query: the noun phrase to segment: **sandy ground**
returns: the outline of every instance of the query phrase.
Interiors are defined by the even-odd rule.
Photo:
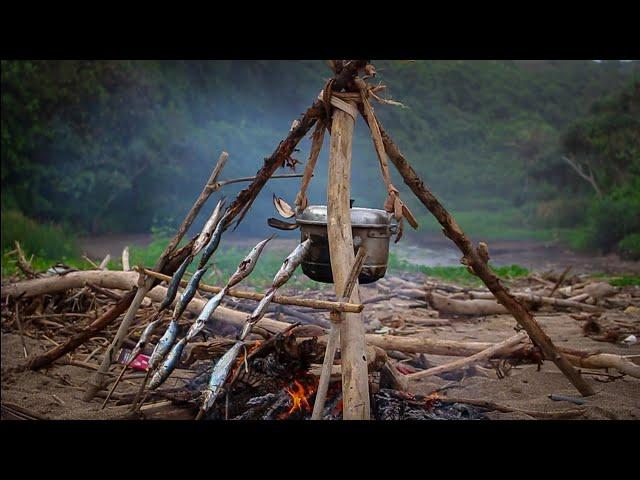
[[[113,401],[105,410],[100,410],[102,399],[97,398],[87,404],[80,397],[93,370],[75,366],[59,365],[37,372],[23,370],[24,358],[19,336],[15,333],[2,333],[1,362],[2,401],[19,405],[39,415],[52,419],[129,419],[127,406],[113,406]],[[484,370],[488,377],[477,375],[451,379],[432,377],[411,383],[411,392],[427,395],[446,384],[450,386],[439,394],[446,396],[486,400],[521,409],[549,412],[577,409],[576,405],[565,401],[553,401],[548,398],[549,393],[579,397],[579,394],[551,362],[545,362],[540,371],[533,365],[516,366],[510,369],[504,378],[498,379],[493,370]],[[601,371],[583,371],[585,377],[598,394],[587,399],[583,419],[640,419],[640,380],[627,376],[613,380]],[[414,334],[440,339],[496,342],[514,335],[514,320],[509,315],[495,315],[490,317],[462,318],[449,318],[450,325],[431,327],[420,327]],[[563,313],[539,312],[535,315],[542,326],[558,346],[626,355],[640,355],[640,345],[628,346],[595,341],[583,335],[580,322]],[[419,320],[433,318],[434,313],[421,308],[407,308],[416,301],[395,299],[370,305],[365,310],[365,323],[369,332],[379,330],[382,325],[405,325],[394,333],[403,334],[419,325]],[[26,337],[27,347],[31,354],[52,347],[47,342]],[[532,419],[525,414],[491,412],[489,416],[495,419]],[[118,392],[136,391],[141,380],[137,378],[126,381],[118,388]],[[427,360],[432,366],[450,361],[451,357],[426,355]],[[640,322],[640,314],[608,313],[606,315],[622,315],[627,322]],[[363,299],[379,294],[375,286],[361,288]],[[120,366],[115,366],[112,371],[114,375],[119,373]]]

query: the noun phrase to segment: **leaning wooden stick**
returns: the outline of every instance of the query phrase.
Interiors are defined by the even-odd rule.
[[[456,244],[463,254],[461,262],[469,267],[470,271],[481,279],[496,298],[514,317],[519,324],[525,329],[536,346],[540,348],[546,358],[551,359],[583,396],[589,396],[595,394],[593,388],[582,378],[580,374],[558,350],[527,309],[520,301],[507,291],[488,265],[488,252],[484,249],[476,249],[451,215],[425,185],[386,132],[378,120],[378,124],[385,148],[388,155],[407,185],[438,221],[442,225],[444,234]]]
[[[415,380],[433,375],[439,375],[443,373],[449,372],[486,360],[507,350],[525,340],[528,335],[524,332],[520,332],[515,335],[484,350],[469,357],[463,358],[449,363],[411,374],[407,375],[408,380]]]
[[[312,143],[309,158],[306,164],[300,189],[295,199],[296,208],[298,213],[300,213],[305,210],[308,205],[308,200],[306,192],[312,177],[313,177],[313,173],[323,142],[326,123],[323,119],[317,122],[312,138]]]
[[[323,411],[331,375],[333,363],[339,339],[339,322],[343,319],[344,314],[332,311],[330,315],[332,323],[325,351],[325,354],[311,419],[314,420],[320,420]],[[366,250],[364,246],[360,246],[354,263],[348,277],[346,285],[341,297],[337,300],[344,301],[348,301],[354,288],[365,261],[366,255]]]
[[[156,283],[156,279],[143,277],[141,284],[138,288],[126,314],[112,342],[106,351],[99,369],[90,381],[82,400],[90,401],[102,386],[105,375],[113,362],[115,355],[125,338],[145,295]],[[153,270],[162,271],[169,258],[193,222],[202,207],[213,191],[213,187],[228,157],[227,152],[222,152],[212,173],[201,193],[193,205],[174,236],[160,256]]]

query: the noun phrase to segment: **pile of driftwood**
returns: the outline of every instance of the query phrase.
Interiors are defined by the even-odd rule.
[[[207,418],[310,418],[330,331],[327,320],[316,313],[319,306],[329,310],[335,304],[329,291],[305,298],[282,295],[274,297],[274,309],[261,319],[245,342],[247,360],[239,360],[232,371],[228,398],[218,403]],[[97,361],[106,351],[117,330],[115,321],[101,329],[96,323],[113,302],[118,302],[138,281],[138,272],[99,269],[84,271],[52,271],[2,287],[2,330],[41,341],[45,351],[33,352],[24,347],[25,367],[33,369],[68,364],[92,370],[100,368]],[[539,363],[544,357],[523,331],[498,343],[437,340],[397,325],[395,329],[379,328],[366,335],[366,353],[375,418],[481,418],[483,410],[518,411],[504,405],[438,396],[438,403],[427,403],[409,393],[410,381],[433,376],[456,382],[465,374],[484,374],[486,362],[500,360],[513,363]],[[176,370],[176,382],[153,391],[138,414],[159,418],[195,418],[201,388],[216,361],[236,342],[235,338],[244,326],[247,314],[263,296],[258,293],[236,289],[230,291],[234,296],[216,310],[213,321],[205,324],[203,340],[188,343]],[[638,334],[638,322],[600,321],[608,311],[630,311],[640,305],[640,296],[635,288],[620,289],[575,277],[565,280],[566,285],[557,285],[552,279],[533,276],[514,283],[511,287],[513,293],[529,302],[531,308],[565,310],[593,330],[596,323],[605,332],[617,331],[616,342]],[[362,303],[393,312],[392,300],[402,298],[419,301],[410,307],[426,308],[429,313],[424,325],[440,325],[457,316],[501,314],[500,305],[483,297],[482,290],[441,283],[431,279],[420,282],[414,277],[410,280],[390,275],[372,288]],[[621,374],[640,378],[640,367],[625,356],[563,348],[562,352],[575,365],[583,369],[615,369]],[[148,292],[132,323],[124,343],[124,352],[133,348],[149,319],[157,314],[159,303],[165,298],[166,286],[160,284]],[[339,355],[332,367],[326,402],[320,419],[339,418],[341,365]],[[201,283],[181,322],[191,324],[207,302],[221,288]],[[132,404],[144,373],[132,371],[124,377],[131,387],[113,394],[114,406]],[[579,416],[581,409],[562,412],[522,412],[537,418],[561,418]],[[161,324],[142,353],[148,356],[170,320],[168,316],[161,316]],[[425,361],[424,354],[449,356],[453,361],[434,366]],[[120,367],[116,362],[109,371],[107,386],[113,384]],[[171,278],[147,269],[146,273],[166,282]],[[104,399],[107,391],[99,391],[97,397]],[[126,355],[118,356],[123,364]],[[481,410],[468,410],[472,405]],[[454,410],[444,406],[455,404]]]
[[[429,278],[421,282],[414,278],[408,280],[393,275],[378,282],[378,295],[372,296],[368,302],[393,298],[404,298],[415,302],[407,307],[425,309],[427,315],[409,325],[399,317],[389,315],[375,332],[388,334],[382,337],[368,334],[369,342],[393,352],[392,356],[409,361],[415,367],[407,372],[405,368],[399,368],[408,375],[395,374],[398,388],[407,389],[407,380],[424,378],[434,375],[443,376],[473,366],[482,372],[482,363],[490,359],[504,359],[516,362],[538,362],[545,359],[540,351],[530,343],[523,331],[499,343],[447,341],[430,339],[420,335],[428,327],[451,325],[452,319],[482,317],[509,313],[495,300],[490,292],[479,287],[471,288],[443,283]],[[510,290],[513,295],[527,304],[528,308],[543,315],[551,315],[563,312],[569,317],[582,322],[584,335],[596,340],[634,346],[640,333],[640,319],[629,314],[640,311],[640,290],[636,287],[613,287],[609,283],[578,276],[566,278],[566,269],[563,275],[546,274],[542,276],[535,274],[511,282]],[[632,361],[633,357],[566,348],[558,348],[575,366],[585,369],[616,369],[622,374],[640,378],[640,366]],[[429,367],[419,358],[419,354],[427,354],[463,357],[443,365]],[[404,356],[398,356],[396,352],[403,352]]]

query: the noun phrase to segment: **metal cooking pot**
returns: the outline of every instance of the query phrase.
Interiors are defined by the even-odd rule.
[[[392,215],[383,210],[353,207],[351,211],[352,232],[354,244],[354,253],[357,253],[360,246],[364,245],[367,253],[362,270],[359,276],[359,283],[366,284],[374,282],[384,277],[387,268],[389,251],[389,241],[391,237],[397,230],[397,225],[391,225]],[[300,226],[301,232],[301,242],[311,237],[312,245],[308,260],[302,263],[303,272],[310,278],[317,281],[327,283],[333,283],[329,251],[327,227],[327,207],[323,205],[307,206],[302,214],[296,216],[296,224]]]

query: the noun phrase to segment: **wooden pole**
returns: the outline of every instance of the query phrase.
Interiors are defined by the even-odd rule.
[[[355,117],[335,107],[332,119],[328,181],[327,220],[328,240],[332,272],[336,296],[340,296],[345,290],[350,268],[355,260],[350,213],[350,188],[352,141]],[[343,420],[368,420],[370,416],[370,404],[364,330],[361,313],[348,313],[341,324],[340,329],[343,402]],[[357,283],[348,301],[354,303],[360,303],[359,289]]]
[[[339,339],[339,323],[344,320],[344,315],[332,310],[330,316],[332,323],[325,350],[325,354],[317,390],[311,420],[320,420],[325,403],[338,341]],[[342,295],[338,300],[343,301],[347,301],[354,289],[363,266],[366,255],[366,250],[363,245],[359,249],[347,280],[345,288]]]
[[[561,354],[524,305],[504,288],[487,263],[488,259],[488,253],[475,248],[455,220],[426,186],[389,136],[378,122],[386,152],[406,183],[416,196],[442,225],[444,234],[456,244],[463,254],[462,262],[469,267],[472,272],[481,279],[496,298],[514,317],[519,324],[526,330],[535,345],[539,347],[546,358],[551,359],[583,396],[595,395],[595,391],[581,376],[579,372],[573,367],[566,357]]]

